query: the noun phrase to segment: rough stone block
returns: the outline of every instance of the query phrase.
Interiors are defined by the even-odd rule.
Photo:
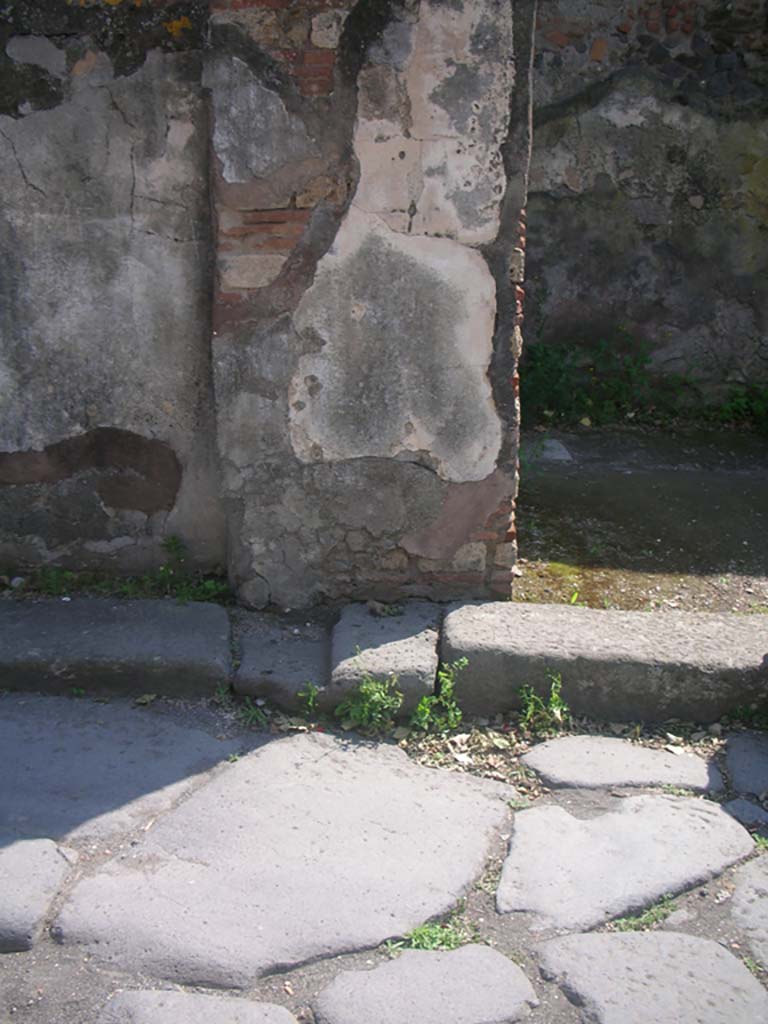
[[[69,864],[53,842],[47,839],[17,840],[0,836],[0,953],[29,950],[37,937],[50,904],[69,869]]]
[[[515,815],[513,834],[497,892],[497,905],[500,912],[529,912],[535,915],[534,929],[586,930],[606,923],[610,919],[653,904],[666,894],[680,892],[708,879],[751,852],[754,843],[746,830],[714,803],[695,799],[652,795],[622,799],[619,810],[588,820],[577,819],[559,806],[540,806]]]
[[[406,951],[393,961],[370,971],[343,971],[319,994],[314,1007],[319,1024],[357,1024],[374,1021],[378,1024],[441,1024],[449,1020],[453,1024],[503,1024],[521,1019],[538,1003],[533,988],[522,970],[499,952],[484,946],[469,945],[449,952]]]
[[[768,1020],[768,994],[740,961],[715,941],[682,934],[649,933],[645,934],[599,934],[572,936],[553,940],[540,948],[540,963],[545,977],[556,980],[570,999],[583,1009],[583,1019],[600,1024],[730,1024]]]
[[[753,955],[764,967],[768,969],[768,857],[764,854],[737,869],[733,877],[735,888],[731,909],[733,920],[745,934]]]
[[[126,693],[154,692],[169,695],[208,695],[229,677],[229,623],[226,611],[218,605],[200,603],[182,604],[169,600],[128,600],[93,598],[73,598],[68,601],[53,599],[2,602],[0,606],[0,667],[5,688],[67,693],[77,687],[92,693],[115,691]]]
[[[618,721],[639,720],[657,721],[675,717],[704,722],[715,721],[735,705],[751,701],[763,693],[768,679],[768,641],[762,617],[704,613],[604,611],[560,605],[534,605],[502,603],[456,605],[445,617],[441,650],[441,660],[448,662],[465,655],[470,664],[461,677],[459,697],[466,712],[485,715],[519,708],[519,689],[527,683],[543,695],[549,692],[549,673],[561,674],[564,698],[574,712]]]
[[[716,766],[695,755],[652,749],[634,744],[626,740],[592,736],[567,736],[539,744],[521,758],[524,763],[539,774],[547,785],[555,787],[627,787],[672,785],[698,791],[715,792],[723,789],[722,777]]]
[[[733,788],[738,792],[759,795],[768,792],[768,735],[757,733],[741,733],[729,736],[727,741],[726,764]]]
[[[240,633],[240,664],[234,676],[234,689],[239,694],[263,697],[288,710],[296,710],[302,706],[296,694],[310,682],[322,690],[328,685],[330,677],[330,637],[326,628],[315,625],[291,625],[268,616],[255,614],[243,614],[238,617]]]
[[[402,713],[411,712],[422,696],[433,694],[438,662],[437,646],[440,615],[440,606],[428,602],[415,601],[392,607],[402,609],[394,615],[376,614],[365,604],[352,604],[345,607],[332,634],[331,683],[323,697],[324,704],[332,709],[358,684],[365,673],[382,679],[394,673],[398,678],[398,685],[404,696]]]
[[[98,1024],[296,1024],[296,1019],[284,1008],[269,1003],[257,1003],[240,998],[174,991],[135,990],[119,992],[109,1000],[98,1019]]]
[[[114,860],[75,885],[54,926],[55,936],[66,945],[75,945],[114,966],[182,983],[221,987],[250,987],[258,976],[292,965],[374,945],[405,934],[427,919],[447,912],[482,870],[494,835],[507,819],[510,788],[464,775],[441,773],[416,765],[398,748],[343,741],[318,733],[273,741],[233,763],[166,815],[132,847],[128,858]]]

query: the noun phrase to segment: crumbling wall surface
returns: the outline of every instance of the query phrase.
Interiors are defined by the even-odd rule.
[[[212,17],[212,52],[204,80],[212,93],[215,196],[218,227],[214,352],[218,437],[229,514],[231,571],[243,601],[295,605],[326,597],[429,595],[435,597],[508,592],[512,561],[517,416],[513,380],[519,335],[514,288],[521,272],[522,209],[528,157],[527,92],[531,3],[502,0],[409,0],[402,4],[360,0],[354,7],[220,0]]]
[[[674,0],[615,3],[601,0],[540,0],[534,78],[534,151],[530,181],[527,342],[593,343],[628,335],[649,345],[657,368],[686,373],[713,393],[734,383],[768,381],[768,24],[765,0]]]
[[[0,558],[4,564],[42,563],[139,569],[161,559],[160,541],[168,533],[180,534],[197,564],[210,566],[223,561],[223,513],[218,488],[210,373],[209,215],[207,172],[208,117],[201,85],[201,52],[207,16],[206,4],[68,4],[52,0],[20,0],[7,6],[0,32],[0,470]]]

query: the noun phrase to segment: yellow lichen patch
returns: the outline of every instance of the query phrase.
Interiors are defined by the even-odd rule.
[[[177,40],[180,36],[184,29],[191,29],[192,25],[190,20],[185,14],[179,18],[168,22],[164,22],[164,26],[169,33]]]

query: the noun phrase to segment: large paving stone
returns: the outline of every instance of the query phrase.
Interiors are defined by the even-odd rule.
[[[539,951],[543,976],[558,982],[568,997],[581,1008],[582,1019],[597,1024],[742,1024],[755,1024],[768,1020],[768,994],[740,961],[714,941],[677,933],[594,934],[564,937],[544,944]]]
[[[441,660],[448,662],[465,655],[470,663],[459,679],[459,697],[465,712],[484,715],[519,708],[519,688],[526,683],[545,695],[549,690],[548,673],[561,673],[564,697],[576,713],[620,721],[639,720],[654,721],[677,717],[706,722],[716,720],[737,704],[751,702],[763,694],[768,677],[768,639],[762,617],[665,611],[660,613],[599,610],[559,605],[537,605],[499,602],[456,606],[445,617],[441,649]]]
[[[536,915],[532,926],[536,931],[548,928],[580,930],[596,927],[611,918],[650,905],[667,893],[676,893],[708,879],[751,852],[754,844],[746,830],[714,803],[696,799],[645,795],[622,800],[619,810],[588,820],[579,820],[558,806],[541,806],[515,814],[514,829],[497,894],[497,907],[501,913],[526,911]]]
[[[726,756],[726,766],[734,789],[739,792],[759,795],[768,792],[768,734],[744,732],[729,736],[727,741]]]
[[[265,615],[242,613],[237,617],[240,630],[240,663],[234,678],[234,689],[239,694],[262,697],[287,710],[297,710],[303,707],[297,694],[310,682],[322,690],[327,686],[330,675],[330,638],[326,629],[317,625],[298,625],[286,623]]]
[[[755,957],[768,970],[768,855],[762,855],[739,868],[734,875],[735,890],[731,908],[735,922],[746,935],[751,949]]]
[[[522,970],[499,952],[484,946],[472,945],[448,952],[407,951],[391,962],[370,971],[345,971],[320,993],[313,1007],[318,1024],[431,1024],[500,1024],[521,1019],[538,1003],[533,988]]]
[[[399,614],[376,615],[364,604],[351,604],[344,608],[332,634],[331,684],[323,699],[328,708],[335,707],[349,691],[357,686],[365,672],[382,679],[393,673],[398,676],[398,685],[404,696],[402,712],[407,715],[423,696],[433,693],[438,663],[437,649],[440,614],[439,606],[423,600],[404,603]]]
[[[717,768],[698,756],[648,748],[620,739],[589,736],[570,736],[554,739],[537,745],[521,758],[526,765],[536,771],[549,786],[594,788],[617,786],[628,787],[670,785],[687,788],[696,791],[720,791],[723,787],[722,776]]]
[[[127,693],[155,692],[170,695],[209,694],[229,676],[229,619],[221,606],[202,603],[181,604],[170,600],[127,600],[92,598],[74,598],[67,600],[8,601],[0,603],[0,670],[5,688],[67,693],[75,686],[91,692],[117,691]]]
[[[168,809],[189,787],[197,783],[199,774],[211,768],[239,747],[234,741],[220,741],[198,729],[184,728],[150,709],[136,708],[118,700],[106,705],[83,699],[8,694],[0,699],[0,828],[25,837],[80,838],[84,836],[105,838],[112,833],[132,829]]]
[[[124,969],[137,969],[155,977],[196,984],[246,986],[266,971],[349,950],[374,946],[390,937],[403,935],[424,920],[447,911],[481,871],[494,832],[506,819],[509,788],[463,775],[441,773],[414,765],[397,747],[344,742],[325,735],[312,734],[275,741],[234,763],[158,822],[127,859],[115,861],[77,885],[57,920],[56,937]]]
[[[52,841],[45,839],[14,841],[0,835],[0,952],[24,951],[31,948],[39,933],[50,904],[71,866]]]
[[[251,1002],[240,998],[172,991],[132,990],[119,992],[109,1000],[98,1018],[98,1024],[296,1024],[296,1018],[284,1008],[272,1004]]]
[[[749,800],[742,798],[738,798],[723,804],[723,808],[737,820],[747,827],[763,827],[768,826],[768,812],[758,805]]]

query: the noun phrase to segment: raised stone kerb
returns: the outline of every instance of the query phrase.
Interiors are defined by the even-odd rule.
[[[733,707],[760,698],[768,679],[768,643],[761,616],[718,615],[710,613],[609,611],[558,605],[496,603],[455,605],[445,617],[440,658],[447,663],[465,655],[470,663],[461,678],[459,697],[466,712],[480,714],[503,712],[520,707],[519,689],[529,684],[546,697],[551,673],[561,674],[564,698],[575,712],[605,719],[658,721],[672,717],[705,722],[716,720]]]
[[[352,604],[344,608],[332,634],[331,669],[330,685],[320,696],[322,705],[331,711],[346,696],[355,690],[365,674],[383,680],[392,675],[397,676],[397,686],[404,696],[401,714],[406,715],[413,711],[420,698],[433,694],[438,664],[437,651],[440,609],[435,603],[413,601],[392,608],[393,614],[376,614],[365,604]]]
[[[112,691],[127,693],[155,692],[170,695],[211,694],[217,686],[228,680],[230,668],[229,621],[224,607],[199,602],[185,605],[165,600],[130,600],[76,597],[70,600],[48,599],[0,603],[0,666],[6,688],[68,693],[75,687],[92,693]]]

